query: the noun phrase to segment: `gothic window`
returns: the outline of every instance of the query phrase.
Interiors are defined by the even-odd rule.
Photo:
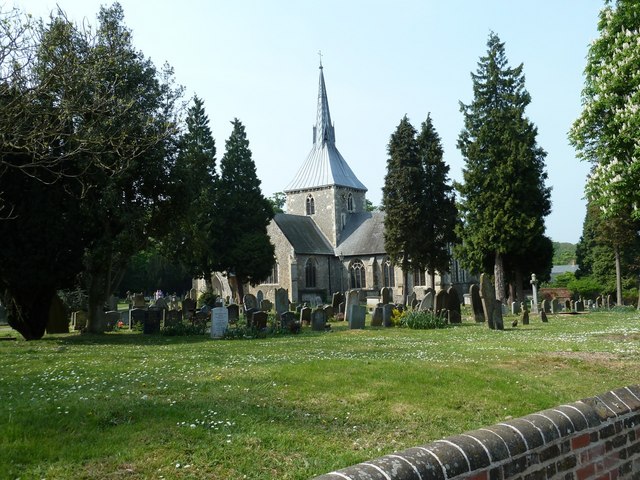
[[[316,288],[316,276],[317,264],[316,259],[310,258],[306,260],[305,269],[305,284],[307,288]]]
[[[413,273],[413,285],[416,286],[425,286],[427,285],[425,271],[423,270],[415,269]]]
[[[267,284],[277,284],[279,283],[278,274],[278,265],[277,260],[272,267],[272,271],[270,275],[264,283]]]
[[[349,212],[353,212],[354,210],[354,202],[352,193],[349,193],[347,199],[347,209]]]
[[[315,213],[315,204],[313,196],[309,194],[306,200],[306,214],[309,215],[314,215]]]
[[[356,260],[351,264],[350,271],[350,288],[355,289],[366,288],[366,274],[364,265],[361,260]]]
[[[395,287],[395,276],[394,267],[391,261],[387,257],[384,261],[382,265],[383,275],[383,287]]]

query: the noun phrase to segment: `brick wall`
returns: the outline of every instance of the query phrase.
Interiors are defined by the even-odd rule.
[[[530,480],[548,479],[579,480],[595,479],[599,480],[640,479],[640,384],[612,391],[593,397],[448,438],[369,461],[318,477],[314,480],[446,480],[503,480],[507,479]]]

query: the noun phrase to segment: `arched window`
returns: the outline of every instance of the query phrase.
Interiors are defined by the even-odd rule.
[[[426,286],[426,277],[425,272],[424,270],[416,269],[413,273],[413,285],[416,286]]]
[[[352,193],[349,193],[347,199],[347,209],[349,212],[353,212],[354,210],[354,204],[353,197]]]
[[[277,260],[272,267],[272,271],[270,275],[264,283],[267,284],[277,284],[279,283],[278,272],[278,265]]]
[[[306,200],[306,214],[309,215],[314,215],[315,213],[315,204],[313,196],[309,194]]]
[[[317,263],[315,259],[310,258],[306,260],[305,269],[305,284],[307,288],[316,288],[316,274],[317,266],[316,268]]]
[[[351,264],[350,271],[350,288],[355,289],[366,288],[366,274],[364,265],[361,260],[356,260]]]
[[[382,264],[383,276],[383,287],[395,287],[395,274],[393,265],[391,261],[387,258]]]

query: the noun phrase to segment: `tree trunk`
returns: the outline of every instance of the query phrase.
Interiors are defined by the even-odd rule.
[[[616,277],[616,281],[617,305],[623,305],[622,291],[621,264],[620,251],[618,245],[614,246],[615,261]]]
[[[523,281],[523,276],[521,271],[518,269],[515,273],[515,301],[518,302],[523,302],[524,300]]]
[[[517,294],[516,293],[516,289],[515,280],[513,279],[508,283],[508,288],[509,294],[507,302],[509,306],[516,301]]]
[[[244,289],[244,280],[236,276],[236,283],[238,299],[238,305],[243,305]]]
[[[409,283],[408,280],[409,276],[408,271],[409,270],[403,269],[403,302],[405,306],[410,306],[408,305],[409,291],[408,287]]]
[[[109,295],[105,293],[105,282],[104,275],[95,271],[90,274],[90,278],[88,288],[88,310],[87,331],[96,334],[100,334],[105,332],[106,326],[104,311],[104,305]]]
[[[495,257],[494,272],[495,282],[496,300],[500,301],[503,304],[505,304],[505,296],[506,288],[503,257],[500,252],[496,251]]]
[[[435,290],[435,270],[428,272],[430,276],[431,288]]]
[[[49,312],[53,296],[55,292],[55,288],[48,288],[35,291],[30,289],[25,291],[13,292],[5,292],[4,301],[7,311],[7,316],[8,324],[22,335],[27,340],[36,340],[41,339],[44,335],[49,318]]]

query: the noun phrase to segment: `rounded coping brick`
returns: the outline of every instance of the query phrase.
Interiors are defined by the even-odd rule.
[[[516,418],[502,423],[502,425],[507,425],[516,430],[524,439],[527,449],[530,450],[544,445],[545,443],[543,435],[539,428],[522,418]]]
[[[478,430],[469,432],[463,435],[475,440],[483,445],[488,452],[490,462],[497,462],[509,458],[511,455],[506,441],[495,432],[487,429]]]
[[[551,442],[573,431],[573,424],[569,418],[551,410],[546,410],[523,417],[523,420],[530,422],[540,431],[543,437],[544,444]]]
[[[578,409],[585,417],[588,423],[589,428],[593,428],[597,427],[601,424],[603,419],[598,413],[594,407],[593,399],[586,399],[567,405],[572,406]]]
[[[632,395],[640,402],[640,385],[633,385],[625,387],[625,391],[626,390]]]
[[[472,472],[482,468],[485,468],[491,465],[491,455],[487,448],[479,441],[469,436],[461,435],[457,435],[455,436],[448,437],[444,440],[439,441],[442,442],[449,442],[457,447],[463,452],[468,463],[469,471]]]
[[[611,392],[614,396],[618,398],[620,402],[624,403],[629,412],[632,412],[640,410],[640,399],[628,388],[621,388]]]
[[[434,442],[422,448],[424,448],[438,459],[439,463],[443,465],[446,472],[447,479],[455,476],[470,472],[470,465],[465,453],[456,445],[446,439]]]
[[[588,409],[586,405],[582,403],[578,404],[567,404],[559,406],[552,410],[569,419],[575,432],[577,432],[598,426],[600,424],[600,420],[591,409]]]
[[[515,456],[526,452],[527,448],[524,437],[515,429],[505,424],[497,424],[481,430],[493,432],[504,441],[511,456]]]

